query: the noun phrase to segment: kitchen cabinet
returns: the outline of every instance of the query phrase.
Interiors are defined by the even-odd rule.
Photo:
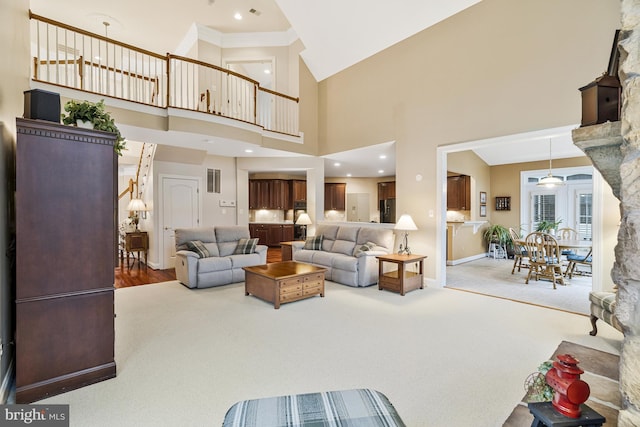
[[[447,210],[471,210],[470,193],[470,176],[464,175],[459,175],[457,176],[449,176],[447,179]]]
[[[293,202],[306,202],[307,198],[307,188],[306,181],[302,180],[292,180],[292,188]]]
[[[325,210],[339,210],[344,211],[345,209],[346,187],[346,183],[325,183],[325,198],[324,202],[325,206]]]
[[[384,200],[396,198],[396,194],[395,181],[391,181],[387,182],[378,182],[378,200],[379,202]]]
[[[294,240],[294,224],[278,224],[256,223],[249,225],[250,234],[252,238],[257,238],[259,239],[258,243],[269,246],[279,246],[281,242]]]
[[[249,180],[249,209],[268,209],[287,210],[293,208],[293,203],[291,199],[291,184],[290,180],[271,179],[258,179],[256,180]]]

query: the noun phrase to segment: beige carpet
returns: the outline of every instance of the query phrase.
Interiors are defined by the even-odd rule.
[[[115,293],[117,378],[47,399],[41,402],[70,404],[71,426],[220,426],[227,409],[239,400],[298,393],[368,387],[382,392],[390,399],[408,426],[501,426],[523,395],[523,380],[565,340],[617,354],[623,335],[603,324],[597,337],[589,337],[590,324],[586,317],[453,290],[425,288],[403,296],[374,288],[354,288],[327,282],[326,295],[284,305],[279,309],[252,296],[245,296],[243,283],[201,290],[189,290],[177,282],[118,289]]]
[[[530,279],[529,284],[524,284],[529,270],[522,268],[520,273],[516,270],[512,275],[513,260],[486,258],[454,266],[448,266],[446,270],[446,282],[448,288],[480,293],[559,309],[587,315],[589,314],[589,304],[588,295],[592,287],[592,281],[590,276],[574,275],[572,279],[566,279],[566,286],[558,285],[554,291],[551,281]]]
[[[587,405],[606,418],[604,426],[617,427],[618,412],[621,406],[622,398],[619,389],[619,373],[618,368],[619,356],[569,342],[563,341],[549,359],[556,360],[556,356],[562,354],[570,354],[580,361],[579,367],[586,372],[580,378],[589,384],[591,392]],[[516,407],[505,423],[504,427],[515,427],[531,425],[533,418],[525,402],[521,401]]]

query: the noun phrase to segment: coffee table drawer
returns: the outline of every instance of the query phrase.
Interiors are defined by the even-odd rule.
[[[280,302],[283,303],[292,301],[303,297],[303,292],[304,291],[300,290],[299,291],[291,292],[283,294],[282,292],[280,295]]]
[[[280,290],[280,294],[283,295],[290,293],[301,292],[303,288],[303,286],[300,282],[300,284],[296,284],[284,286],[281,285]]]
[[[307,295],[318,294],[322,293],[322,290],[320,285],[316,285],[312,286],[306,287],[302,290],[303,295]]]

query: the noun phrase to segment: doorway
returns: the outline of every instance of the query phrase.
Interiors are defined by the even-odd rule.
[[[506,145],[512,141],[529,141],[533,139],[545,140],[553,136],[564,135],[570,138],[571,130],[576,126],[565,127],[489,139],[442,146],[437,148],[437,188],[442,189],[438,193],[436,198],[437,206],[439,206],[437,219],[440,226],[436,238],[436,284],[442,287],[446,285],[447,281],[446,248],[447,240],[446,236],[447,226],[446,191],[447,159],[448,154],[470,150],[493,148],[502,144]],[[593,224],[592,234],[594,250],[593,261],[593,277],[600,278],[603,274],[603,256],[602,245],[604,220],[602,207],[605,194],[603,190],[604,181],[600,174],[594,171],[593,176],[592,204],[594,208],[590,220]],[[597,290],[601,285],[599,280],[594,280],[593,289]],[[519,197],[513,197],[515,202]],[[541,159],[530,159],[532,161]]]

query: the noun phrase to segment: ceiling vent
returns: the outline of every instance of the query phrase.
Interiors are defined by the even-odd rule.
[[[260,16],[261,14],[262,13],[254,8],[252,8],[248,11],[251,13],[257,16]]]

